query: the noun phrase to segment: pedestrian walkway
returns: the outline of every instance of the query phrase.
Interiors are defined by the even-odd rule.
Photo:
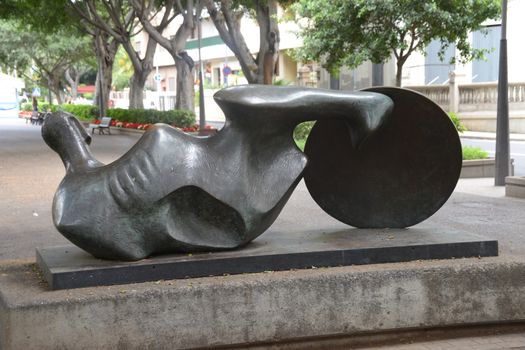
[[[474,139],[478,139],[495,140],[496,138],[496,133],[494,132],[484,132],[470,131],[467,131],[460,133],[460,137],[463,138]],[[509,140],[512,141],[525,141],[525,134],[510,134],[509,136]]]
[[[472,178],[460,179],[457,184],[454,192],[458,193],[462,193],[475,195],[480,196],[496,198],[505,198],[505,186],[494,186],[494,178],[490,177],[486,178]]]
[[[369,350],[367,349],[388,350],[512,350],[521,350],[525,349],[525,332],[517,333],[485,335],[434,340],[405,342],[392,345],[386,345],[370,347],[356,347],[356,349]]]

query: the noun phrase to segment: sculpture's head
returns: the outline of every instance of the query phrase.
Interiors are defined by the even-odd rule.
[[[52,114],[45,119],[42,129],[42,136],[47,145],[55,151],[60,154],[66,151],[66,149],[73,145],[84,144],[89,145],[91,142],[91,138],[79,121],[71,114],[66,112],[58,112]]]

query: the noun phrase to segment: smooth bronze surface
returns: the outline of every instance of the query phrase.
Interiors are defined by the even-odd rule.
[[[292,135],[295,125],[308,120],[342,119],[346,121],[353,145],[358,146],[378,129],[388,116],[393,104],[389,97],[375,92],[347,92],[291,87],[257,86],[228,87],[216,93],[215,99],[223,110],[227,120],[223,129],[215,135],[205,138],[191,136],[167,125],[158,124],[148,129],[140,140],[124,156],[112,163],[105,166],[94,158],[89,149],[89,136],[75,118],[65,113],[57,114],[47,118],[42,130],[43,137],[47,144],[60,155],[66,168],[66,174],[55,195],[53,206],[53,221],[58,230],[73,243],[96,257],[119,260],[138,260],[153,254],[231,249],[243,246],[261,234],[273,223],[301,178],[308,159],[295,145]]]
[[[349,126],[343,119],[337,119],[317,121],[306,143],[305,152],[310,160],[305,172],[305,182],[313,198],[324,210],[335,218],[352,226],[363,228],[400,228],[414,225],[430,217],[445,203],[453,191],[458,180],[462,163],[461,144],[458,134],[446,113],[432,101],[420,94],[406,89],[381,87],[365,90],[380,93],[389,97],[394,101],[394,109],[381,128],[357,149],[352,146],[352,137]]]

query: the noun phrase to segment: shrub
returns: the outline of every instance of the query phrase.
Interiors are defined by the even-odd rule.
[[[449,112],[448,114],[455,127],[458,132],[462,132],[467,131],[467,129],[462,123],[459,118],[459,117],[456,113],[452,112]]]
[[[92,105],[68,104],[64,104],[60,106],[62,110],[70,113],[74,115],[81,120],[90,120],[99,116],[99,111],[98,106]]]
[[[295,140],[295,142],[298,148],[302,151],[304,151],[305,143],[306,143],[306,139],[302,139],[300,140]]]
[[[468,146],[463,146],[462,148],[463,160],[464,160],[484,159],[488,158],[488,152],[478,147]]]
[[[44,112],[55,112],[59,110],[61,106],[57,105],[52,105],[47,102],[39,102],[38,107],[39,111]]]
[[[309,122],[304,122],[296,126],[294,130],[293,136],[296,141],[302,140],[306,140],[312,128],[315,123],[315,121],[307,121]]]
[[[47,112],[45,111],[56,112],[61,107],[57,105],[50,105],[48,102],[40,101],[38,103],[38,110],[41,112]],[[33,107],[32,106],[32,102],[26,102],[21,105],[21,110],[26,111],[32,111]]]
[[[289,81],[284,79],[276,79],[275,81],[274,79],[273,85],[280,86],[287,86],[292,85],[292,82]]]
[[[160,111],[152,109],[125,109],[115,108],[107,110],[107,116],[113,119],[126,122],[133,123],[147,124],[162,123],[183,127],[191,127],[195,122],[195,116],[193,112],[185,110],[178,110]]]

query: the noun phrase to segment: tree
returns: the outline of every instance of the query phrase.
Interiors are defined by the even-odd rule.
[[[97,62],[98,66],[98,72],[96,80],[96,96],[95,101],[100,101],[101,113],[103,116],[108,103],[112,80],[112,72],[113,64],[119,43],[102,30],[91,26],[74,12],[72,8],[68,6],[69,0],[8,0],[8,10],[4,11],[0,6],[0,18],[15,18],[24,24],[25,29],[30,30],[41,35],[51,34],[56,33],[61,31],[67,35],[75,36],[81,36],[85,34],[91,36]]]
[[[55,94],[58,103],[62,103],[65,71],[84,60],[91,52],[90,44],[87,38],[60,31],[50,34],[28,29],[16,20],[0,22],[0,59],[4,64],[11,65],[27,78],[42,84]],[[33,70],[29,74],[28,70]]]
[[[184,4],[179,0],[170,0],[160,1],[156,9],[161,9],[160,13],[152,11],[151,7],[143,1],[137,0],[129,0],[133,7],[143,27],[152,39],[167,50],[174,59],[177,72],[176,97],[176,101],[175,108],[194,111],[194,79],[193,70],[195,65],[193,60],[184,49],[188,39],[197,26],[197,21],[200,16],[202,9],[202,0],[186,0]],[[155,24],[156,24],[161,13],[163,17],[182,16],[182,23],[172,37],[166,38]]]
[[[225,43],[235,55],[239,62],[244,75],[249,83],[268,84],[272,84],[276,65],[278,57],[280,39],[277,15],[277,10],[279,1],[275,0],[246,0],[242,1],[224,0],[206,0],[206,7],[222,39]],[[253,12],[259,26],[260,39],[259,50],[255,57],[250,53],[244,37],[241,32],[241,20],[245,14]]]
[[[133,68],[133,74],[130,79],[130,108],[143,108],[143,94],[144,88],[147,78],[153,69],[153,59],[157,44],[154,40],[148,40],[143,58],[140,53],[136,50],[132,43],[132,38],[140,32],[142,28],[137,28],[137,21],[134,10],[126,1],[118,0],[110,0],[101,2],[93,0],[85,0],[81,1],[69,0],[69,4],[86,23],[90,25],[95,29],[101,30],[109,35],[117,41],[124,49],[130,58]],[[162,32],[173,18],[166,13],[155,27],[155,30]],[[155,3],[152,1],[145,6],[147,12],[151,12]]]
[[[67,83],[70,87],[71,94],[71,98],[74,100],[78,97],[78,85],[79,87],[81,77],[86,73],[92,69],[92,64],[85,62],[78,62],[80,63],[70,65],[65,71],[65,78]]]
[[[341,66],[356,67],[367,60],[377,63],[383,63],[395,55],[397,68],[396,75],[396,85],[400,87],[403,66],[410,55],[417,50],[422,51],[434,38],[441,41],[440,55],[442,58],[447,47],[452,44],[456,45],[460,61],[464,62],[483,57],[484,50],[472,49],[468,39],[469,33],[479,29],[485,20],[498,18],[499,12],[499,0],[430,0],[426,1],[414,0],[300,0],[293,6],[299,15],[307,18],[300,34],[303,40],[303,46],[298,52],[299,57],[305,60],[318,60],[332,73],[337,74]]]
[[[112,74],[115,58],[119,45],[118,41],[105,32],[97,28],[92,28],[85,24],[83,25],[85,31],[92,36],[97,60],[98,70],[96,81],[95,103],[99,103],[99,111],[101,117],[106,115],[106,109],[108,106],[110,93],[112,85]]]
[[[130,60],[128,56],[123,48],[119,48],[116,55],[115,61],[115,65],[113,71],[113,84],[117,90],[122,90],[129,86],[130,79],[133,74],[133,67]]]

